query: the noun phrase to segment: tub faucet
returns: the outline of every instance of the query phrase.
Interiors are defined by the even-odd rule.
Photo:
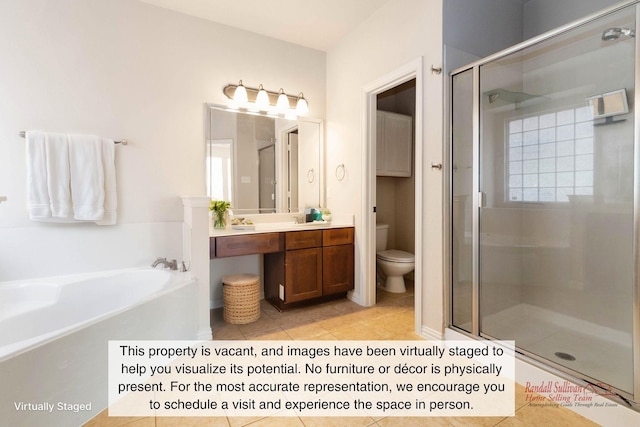
[[[177,270],[177,261],[175,260],[169,261],[168,262],[166,258],[158,257],[151,265],[151,267],[155,268],[158,264],[163,264],[165,268],[169,268],[172,270]]]

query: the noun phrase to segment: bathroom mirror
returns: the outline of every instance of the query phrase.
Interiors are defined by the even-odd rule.
[[[206,158],[207,194],[213,199],[230,201],[234,213],[275,213],[300,212],[306,207],[319,207],[321,203],[321,156],[322,124],[319,120],[304,118],[293,120],[261,114],[236,111],[216,104],[206,104]]]

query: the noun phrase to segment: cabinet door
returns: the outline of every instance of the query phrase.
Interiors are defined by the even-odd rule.
[[[285,255],[285,302],[290,303],[309,299],[322,296],[322,270],[323,258],[322,248],[313,248],[297,250],[287,251]]]
[[[399,114],[385,112],[381,112],[381,119],[379,115],[377,121],[378,122],[376,146],[377,162],[377,174],[386,176],[411,177],[412,167],[413,133],[412,117]]]
[[[323,248],[323,294],[326,295],[345,292],[354,288],[354,245],[339,245],[337,246],[329,246]]]

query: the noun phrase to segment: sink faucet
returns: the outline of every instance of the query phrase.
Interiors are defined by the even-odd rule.
[[[168,262],[166,258],[158,257],[151,265],[151,267],[155,268],[158,264],[163,264],[165,268],[169,268],[172,270],[177,270],[177,261],[175,260],[169,261]]]

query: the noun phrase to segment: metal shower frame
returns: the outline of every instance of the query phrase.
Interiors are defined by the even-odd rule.
[[[621,10],[634,7],[636,26],[640,20],[640,0],[628,0],[530,39],[450,72],[447,91],[450,99],[452,92],[454,75],[471,70],[473,82],[473,113],[472,117],[473,139],[473,176],[472,247],[472,324],[471,333],[453,326],[452,311],[452,271],[451,234],[453,205],[452,168],[452,104],[447,105],[449,133],[446,150],[448,154],[448,177],[446,191],[449,195],[448,206],[445,206],[445,231],[447,235],[445,251],[445,268],[447,280],[447,327],[476,339],[486,338],[480,335],[479,314],[479,245],[480,241],[479,228],[480,219],[479,214],[480,201],[478,196],[480,189],[480,66],[494,61],[532,46]],[[634,151],[633,242],[633,324],[632,328],[633,372],[633,393],[620,390],[615,390],[618,395],[616,399],[636,410],[640,410],[640,39],[635,42],[635,72],[634,109],[633,113],[634,127]],[[534,365],[586,385],[593,384],[593,379],[584,375],[576,376],[575,372],[560,365],[556,365],[533,354],[525,352],[519,357]]]

